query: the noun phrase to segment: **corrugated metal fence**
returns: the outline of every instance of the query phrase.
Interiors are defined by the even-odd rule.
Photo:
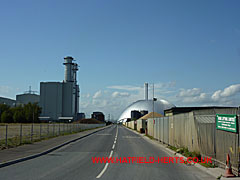
[[[157,118],[151,118],[147,120],[147,131],[148,135],[163,143],[173,146],[178,147],[186,147],[189,151],[193,151],[200,152],[202,156],[206,156],[211,157],[221,166],[225,166],[226,158],[227,154],[230,154],[231,162],[234,170],[238,173],[239,165],[239,133],[233,133],[225,131],[216,130],[215,118],[216,120],[216,113],[223,114],[235,114],[238,112],[231,109],[223,110],[216,109],[210,111],[202,110],[194,111],[187,113],[178,114],[173,116]],[[133,122],[128,122],[130,128],[134,129],[133,126]],[[143,122],[138,122],[143,120],[137,120],[137,126]]]

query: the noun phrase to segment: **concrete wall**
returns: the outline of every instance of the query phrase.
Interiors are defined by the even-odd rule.
[[[75,115],[75,111],[77,114],[78,110],[77,108],[78,106],[78,98],[79,100],[78,94],[76,98],[76,93],[74,88],[75,84],[72,82],[66,82],[62,83],[58,82],[41,82],[40,85],[40,105],[42,108],[42,112],[41,117],[50,117],[52,121],[53,120],[58,120],[59,117],[74,117]]]
[[[75,103],[75,99],[73,95],[73,82],[65,82],[64,81],[63,86],[62,101],[63,99],[62,106],[63,106],[62,111],[62,116],[64,116],[69,117],[74,116]]]
[[[50,117],[52,121],[53,120],[57,120],[59,119],[57,118],[62,116],[62,105],[63,101],[62,100],[63,95],[62,88],[63,90],[62,83],[58,82],[41,82],[40,85],[40,105],[42,108],[42,112],[41,116],[46,117]]]

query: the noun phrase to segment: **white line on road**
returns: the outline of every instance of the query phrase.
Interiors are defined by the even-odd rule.
[[[106,163],[103,169],[100,173],[96,178],[101,178],[101,177],[107,169],[107,168],[109,164],[110,163]],[[113,149],[115,148],[116,140],[118,133],[118,125],[117,128],[115,140],[112,148]],[[112,149],[109,156],[109,158],[111,158],[113,154],[113,150]]]
[[[101,178],[101,177],[107,169],[107,168],[109,164],[110,163],[106,163],[105,167],[104,168],[101,172],[96,178]],[[109,156],[109,158],[111,158],[113,153],[113,152],[112,150]]]

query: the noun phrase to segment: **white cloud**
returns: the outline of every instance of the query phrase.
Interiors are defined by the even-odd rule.
[[[183,102],[188,103],[203,103],[204,101],[204,103],[208,101],[208,98],[206,93],[200,93],[199,95],[191,96],[193,97],[190,96],[183,98]]]
[[[170,102],[178,106],[214,106],[212,105],[221,106],[239,106],[240,98],[240,84],[232,85],[226,88],[221,90],[217,90],[213,92],[207,92],[201,89],[196,87],[188,89],[178,89],[175,87],[175,83],[155,83],[155,97],[158,99],[165,99]],[[136,101],[144,98],[144,86],[130,86],[126,85],[122,86],[116,86],[110,86],[105,89],[97,91],[93,96],[88,97],[88,93],[83,98],[80,106],[81,112],[85,112],[89,116],[92,112],[97,111],[102,111],[105,115],[109,114],[113,115],[116,119],[120,116],[122,112],[127,106]],[[152,94],[150,90],[149,91],[149,99],[151,99]],[[149,84],[149,89],[152,88],[151,84]]]
[[[128,97],[130,96],[130,94],[126,92],[118,92],[116,91],[112,93],[112,97],[115,98]]]
[[[101,97],[102,95],[102,93],[100,89],[99,91],[98,91],[94,94],[93,99],[96,99]]]
[[[224,90],[221,94],[221,96],[225,97],[232,96],[240,92],[240,84],[234,84],[236,85],[232,85],[224,89]]]
[[[211,98],[215,101],[219,100],[221,95],[222,90],[221,92],[221,90],[217,90],[216,93],[215,91]]]
[[[232,85],[226,88],[222,91],[223,90],[219,90],[215,91],[211,98],[215,101],[217,101],[223,98],[230,97],[235,95],[239,93],[240,93],[240,84],[234,84],[236,85]]]
[[[113,89],[121,90],[132,91],[138,91],[142,89],[142,87],[137,86],[123,85],[118,85],[114,86],[110,86],[106,88]]]
[[[181,89],[179,94],[177,95],[180,97],[188,97],[199,96],[201,93],[201,89],[199,88],[193,88],[191,89],[186,89],[188,90],[182,89]]]
[[[155,83],[154,86],[155,89],[159,89],[174,88],[176,86],[176,82],[174,81],[170,81],[172,82],[162,83]]]

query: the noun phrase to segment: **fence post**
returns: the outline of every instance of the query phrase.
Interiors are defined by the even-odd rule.
[[[31,143],[33,140],[33,124],[32,122],[31,131]]]
[[[59,121],[59,126],[58,135],[60,135],[60,123]]]
[[[55,133],[55,124],[53,122],[53,137]]]
[[[48,122],[47,131],[47,135],[49,138],[49,124]]]
[[[40,122],[40,124],[40,139],[41,141],[41,136],[42,126]]]
[[[20,146],[22,143],[22,123],[20,126]]]
[[[7,148],[8,144],[7,140],[8,130],[8,125],[6,125],[6,130],[5,141],[5,145]]]

